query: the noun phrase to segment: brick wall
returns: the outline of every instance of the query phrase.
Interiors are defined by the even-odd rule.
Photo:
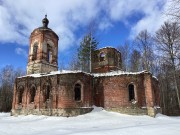
[[[106,108],[117,107],[125,107],[129,106],[130,107],[132,105],[130,101],[129,100],[129,95],[128,86],[129,84],[133,84],[134,86],[135,96],[135,100],[138,101],[138,106],[145,106],[145,91],[143,83],[143,79],[144,79],[143,75],[122,75],[118,76],[104,77],[99,77],[94,79],[95,84],[93,85],[97,86],[95,88],[95,104],[98,106],[104,105],[102,106]]]
[[[105,73],[113,70],[117,70],[121,69],[121,64],[122,64],[120,51],[119,53],[115,48],[107,47],[108,48],[104,48],[94,51],[92,55],[92,72],[95,73]],[[102,53],[104,57],[102,58],[101,59],[101,55]]]
[[[14,87],[13,106],[14,114],[16,114],[18,110],[20,114],[31,114],[32,111],[36,114],[45,114],[50,115],[49,108],[54,114],[52,115],[70,115],[77,114],[82,111],[76,109],[79,108],[90,108],[94,104],[109,110],[117,110],[118,112],[127,113],[129,110],[129,114],[144,114],[147,112],[148,115],[153,116],[155,115],[154,105],[159,105],[159,92],[158,81],[154,79],[150,73],[130,74],[119,75],[113,76],[108,76],[94,77],[90,75],[83,73],[67,73],[65,74],[49,75],[37,78],[29,77],[17,78]],[[75,91],[74,93],[75,84],[81,84],[81,101],[75,101]],[[134,85],[134,97],[137,102],[136,104],[132,104],[132,101],[129,101],[129,85]],[[24,91],[22,97],[22,103],[18,104],[18,89],[24,87]],[[30,92],[33,86],[36,88],[35,98],[34,102],[30,102],[31,95]],[[49,100],[45,101],[45,91],[48,85],[50,88],[50,96]],[[88,112],[88,110],[84,110],[81,112]],[[64,108],[66,110],[60,110]],[[71,112],[74,110],[76,112]]]
[[[56,71],[58,68],[58,37],[52,30],[48,28],[44,29],[40,28],[37,28],[31,33],[30,40],[29,54],[28,61],[27,70],[27,74],[40,73],[48,72],[52,71]],[[48,58],[47,48],[47,44],[51,45],[52,51],[52,58],[50,62],[47,60]],[[33,48],[35,44],[38,46],[37,55],[37,59],[35,60],[33,60]]]
[[[46,76],[36,78],[32,77],[28,77],[18,78],[16,79],[14,87],[13,106],[12,110],[13,110],[14,114],[16,114],[18,109],[19,113],[23,114],[23,112],[29,113],[30,112],[26,110],[43,109],[60,109],[71,108],[69,109],[76,108],[80,108],[85,107],[89,108],[93,105],[92,92],[92,77],[83,73],[71,73],[67,74],[61,74]],[[75,101],[75,98],[74,87],[77,83],[81,85],[81,100],[79,101]],[[18,99],[19,97],[18,92],[20,87],[23,87],[24,89],[22,97],[22,103],[18,103]],[[45,91],[47,87],[45,86],[50,86],[50,96],[49,100],[45,101]],[[32,89],[32,87],[35,87],[36,91],[34,102],[30,102],[31,95],[30,93]],[[41,113],[36,111],[37,114]],[[87,112],[84,109],[83,112]]]

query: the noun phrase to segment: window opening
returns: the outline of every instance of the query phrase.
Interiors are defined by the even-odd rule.
[[[35,87],[32,87],[31,91],[31,95],[30,102],[34,102],[36,92]]]
[[[47,45],[47,60],[50,64],[52,60],[52,49],[50,45],[48,43]]]
[[[105,53],[101,53],[100,56],[100,61],[104,61],[105,59]]]
[[[129,93],[129,101],[135,100],[134,87],[133,83],[132,85],[131,83],[128,87]]]
[[[48,56],[47,60],[50,64],[51,60],[51,52],[49,48],[48,51],[47,58]]]
[[[81,85],[80,84],[76,84],[74,89],[75,95],[75,101],[80,101],[81,99]]]
[[[33,50],[33,60],[36,60],[37,59],[37,55],[38,47],[37,45],[34,45]]]
[[[23,88],[22,87],[19,91],[18,96],[18,104],[22,103],[23,92]]]
[[[49,100],[50,98],[50,86],[48,84],[46,88],[46,91],[45,95],[46,93],[45,97],[45,101]]]

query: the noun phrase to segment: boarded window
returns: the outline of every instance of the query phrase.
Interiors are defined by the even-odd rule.
[[[80,84],[76,84],[74,89],[75,95],[75,101],[80,101],[81,99],[81,85]]]
[[[134,87],[133,83],[132,85],[131,83],[128,87],[129,93],[129,101],[135,100]]]
[[[30,102],[34,102],[36,92],[35,87],[32,87],[30,93]]]

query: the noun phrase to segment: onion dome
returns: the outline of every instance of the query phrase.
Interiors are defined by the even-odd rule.
[[[47,28],[48,26],[49,20],[47,19],[47,15],[44,16],[46,17],[42,20],[43,26],[43,27]]]

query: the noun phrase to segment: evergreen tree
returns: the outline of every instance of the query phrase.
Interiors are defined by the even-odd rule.
[[[95,38],[95,36],[94,38],[91,32],[89,33],[86,35],[85,35],[83,39],[80,43],[80,47],[78,49],[78,58],[81,66],[81,70],[85,72],[91,72],[91,55],[93,51],[97,49],[98,42],[97,41]]]

